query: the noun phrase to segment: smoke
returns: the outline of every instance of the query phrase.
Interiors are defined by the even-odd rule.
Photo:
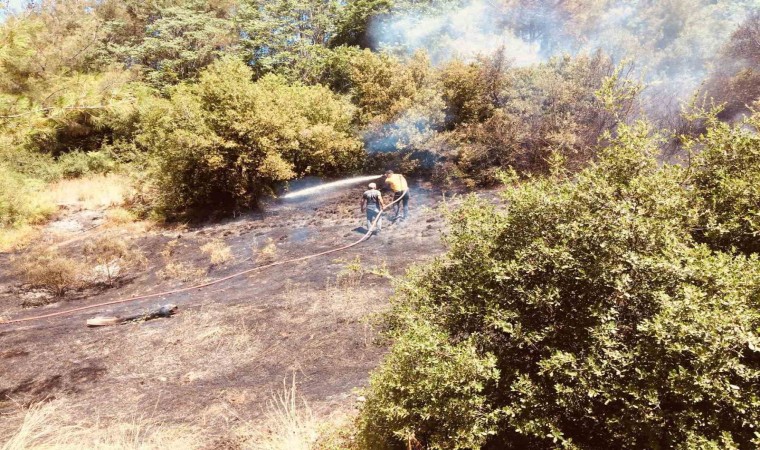
[[[683,99],[692,93],[715,67],[716,56],[751,10],[758,7],[757,0],[676,0],[665,2],[609,0],[605,2],[555,2],[528,0],[473,0],[449,9],[442,1],[434,11],[399,11],[375,21],[370,29],[374,46],[394,52],[408,54],[425,49],[434,64],[442,64],[453,59],[470,60],[502,50],[514,66],[525,66],[541,62],[560,54],[590,53],[600,49],[617,61],[633,60],[636,68],[635,75],[648,82],[652,96]]]
[[[409,53],[422,49],[426,50],[434,64],[441,64],[455,58],[467,60],[481,54],[491,54],[502,47],[515,66],[521,66],[537,63],[543,59],[540,54],[540,45],[536,43],[529,43],[519,38],[497,17],[493,15],[494,7],[485,1],[475,0],[461,7],[436,14],[402,14],[394,15],[390,18],[379,19],[372,24],[371,33],[377,47]]]

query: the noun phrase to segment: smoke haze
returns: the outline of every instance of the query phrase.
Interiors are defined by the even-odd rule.
[[[402,14],[394,16],[389,20],[383,19],[373,27],[375,42],[380,47],[412,52],[422,49],[426,50],[433,62],[438,64],[457,58],[466,60],[481,54],[490,54],[502,47],[515,64],[519,66],[540,62],[542,58],[540,44],[527,42],[519,38],[499,18],[493,15],[494,10],[493,6],[483,1],[473,1],[458,8],[436,14]]]
[[[645,0],[568,2],[556,1],[494,1],[474,0],[455,6],[438,5],[437,12],[399,12],[377,20],[372,27],[372,37],[376,46],[393,52],[410,54],[418,50],[426,50],[434,64],[442,64],[453,59],[471,60],[479,55],[491,54],[502,49],[514,66],[532,65],[557,55],[602,50],[616,61],[631,59],[636,64],[636,75],[646,80],[656,94],[680,98],[692,93],[714,68],[717,55],[750,11],[760,7],[760,0],[711,1],[707,0],[673,0],[666,2],[654,2]]]

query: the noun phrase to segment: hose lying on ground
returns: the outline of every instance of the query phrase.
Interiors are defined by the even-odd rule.
[[[354,242],[340,247],[313,254],[281,261],[279,261],[245,270],[225,277],[188,287],[161,292],[119,299],[41,315],[2,321],[0,321],[0,325],[7,325],[33,321],[71,314],[82,311],[108,306],[152,298],[166,296],[203,288],[245,275],[252,272],[276,266],[299,262],[337,252],[342,251],[355,246],[365,241],[370,237],[382,215],[378,214],[371,224],[368,230],[361,238]],[[384,211],[401,200],[409,193],[407,188],[401,196],[381,209]]]

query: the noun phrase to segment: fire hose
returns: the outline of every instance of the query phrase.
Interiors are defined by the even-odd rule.
[[[151,298],[160,297],[201,289],[214,285],[257,271],[277,266],[299,262],[338,252],[351,248],[363,242],[369,238],[373,232],[384,211],[400,201],[408,194],[408,189],[403,191],[402,195],[384,207],[371,223],[369,228],[365,234],[358,240],[343,246],[313,254],[289,259],[251,268],[220,278],[192,286],[150,294],[141,295],[94,304],[46,314],[9,320],[0,321],[0,325],[7,325],[33,321],[72,314],[77,312],[119,304],[127,303]]]

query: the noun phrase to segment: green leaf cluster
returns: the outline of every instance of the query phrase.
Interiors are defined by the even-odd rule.
[[[734,219],[702,208],[700,188],[683,184],[688,172],[684,167],[658,163],[659,139],[645,123],[621,127],[595,163],[572,178],[559,171],[555,176],[518,182],[515,174],[503,176],[508,187],[498,207],[473,196],[460,208],[450,212],[449,253],[412,275],[400,288],[387,322],[390,337],[397,339],[389,356],[373,378],[362,414],[366,431],[380,426],[387,448],[402,448],[409,436],[431,448],[596,448],[753,448],[760,444],[760,261],[755,257],[723,252],[723,240],[707,238],[702,244],[698,226],[708,217],[730,230]],[[406,356],[421,327],[437,330],[440,348],[474,348],[469,361],[446,367],[447,355],[432,362],[426,357]],[[441,369],[439,387],[446,390],[448,377],[468,375],[459,385],[478,388],[444,399],[424,391],[429,382],[421,365]],[[449,419],[422,413],[440,402],[477,402],[480,408],[451,411]],[[721,196],[726,210],[751,214],[750,199],[730,188]],[[733,148],[748,174],[760,166],[752,157],[758,146],[739,140]],[[493,360],[499,377],[488,381],[459,367],[478,364]],[[464,422],[455,434],[429,424],[429,416],[442,423],[456,423],[474,410],[483,420]],[[704,162],[722,150],[705,141]],[[708,136],[722,133],[719,127],[710,129]],[[428,401],[422,403],[419,392],[425,392]],[[712,176],[704,172],[696,180]]]
[[[204,210],[235,210],[255,205],[260,196],[271,188],[273,183],[305,175],[332,175],[357,166],[363,155],[361,143],[349,133],[355,109],[347,100],[336,95],[324,87],[290,84],[281,77],[269,75],[253,83],[251,69],[235,58],[223,58],[201,73],[198,83],[180,85],[173,89],[169,99],[155,99],[142,107],[135,141],[138,147],[145,149],[146,163],[159,208],[169,215]]]
[[[694,153],[692,164],[693,171],[691,181],[700,213],[698,234],[698,239],[709,243],[713,246],[725,250],[733,249],[747,253],[757,253],[760,249],[760,186],[757,181],[760,176],[760,137],[756,134],[760,126],[760,114],[755,113],[737,124],[731,125],[717,120],[714,115],[708,117],[708,126],[706,132],[686,141],[687,148]]]

